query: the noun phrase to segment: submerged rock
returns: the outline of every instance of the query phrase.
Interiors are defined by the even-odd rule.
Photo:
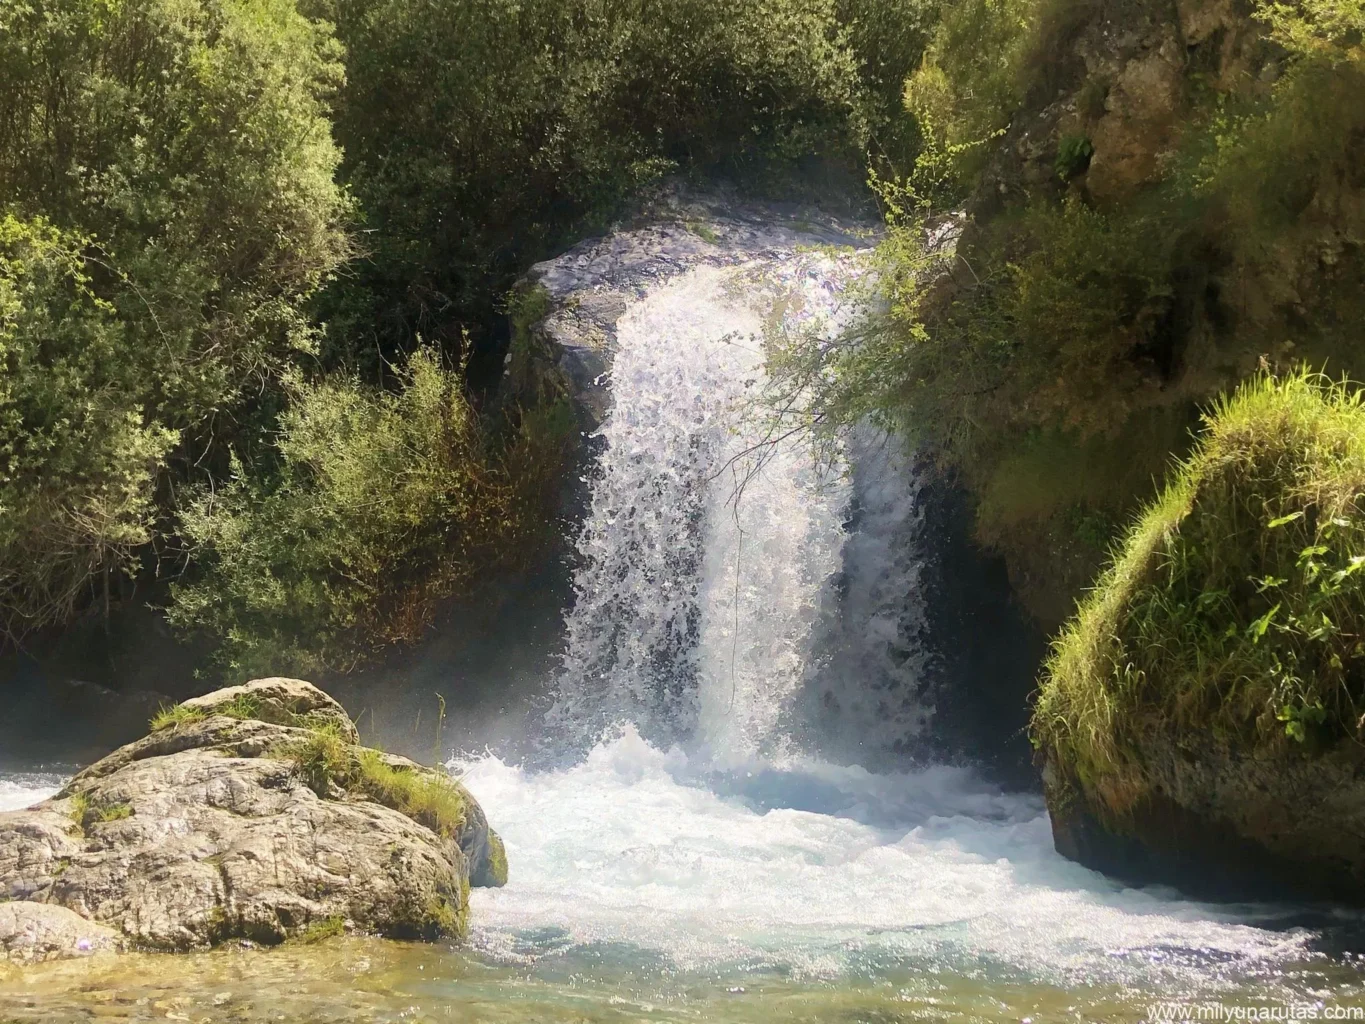
[[[466,930],[469,884],[500,885],[507,879],[500,841],[473,796],[446,773],[355,745],[354,727],[331,697],[303,681],[271,679],[208,694],[158,717],[156,730],[82,771],[54,798],[32,809],[0,815],[0,895],[9,916],[0,918],[0,936],[11,959],[73,954],[85,938],[95,948],[193,949],[235,938],[273,944],[319,928],[344,928],[401,938],[460,937]]]

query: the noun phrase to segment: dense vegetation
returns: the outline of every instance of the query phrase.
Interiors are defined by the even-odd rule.
[[[206,639],[223,667],[344,670],[387,644],[416,639],[441,604],[533,556],[546,532],[569,424],[563,412],[534,391],[487,400],[503,365],[507,289],[521,270],[663,173],[722,173],[760,183],[815,158],[857,173],[869,157],[884,166],[912,152],[919,135],[899,96],[932,28],[932,6],[886,0],[200,0],[17,0],[0,5],[0,641],[42,646],[67,627],[152,601],[187,636]]]
[[[1299,362],[1360,376],[1359,324],[1365,315],[1365,178],[1365,10],[1357,0],[1257,5],[1254,16],[1172,26],[1163,42],[1143,6],[1120,8],[1094,0],[965,0],[947,5],[923,63],[908,79],[904,97],[924,136],[916,165],[905,177],[879,183],[891,226],[879,273],[889,312],[866,323],[833,358],[819,352],[819,373],[799,345],[783,354],[795,381],[818,383],[824,420],[841,424],[871,414],[907,432],[964,481],[977,498],[979,539],[1005,553],[1019,594],[1044,623],[1061,623],[1102,559],[1110,538],[1186,443],[1198,405],[1264,365],[1285,369]],[[942,212],[963,203],[969,216],[955,251],[944,244]],[[1118,54],[1124,24],[1141,46]]]
[[[965,483],[976,500],[978,538],[1006,554],[1018,592],[1044,623],[1064,620],[1120,525],[1186,441],[1200,403],[1261,368],[1309,363],[1358,375],[1358,324],[1365,315],[1365,9],[1358,0],[1304,0],[1172,27],[1174,50],[1154,37],[1128,53],[1114,24],[1170,26],[1171,12],[1079,0],[17,0],[0,6],[0,641],[25,644],[150,601],[186,636],[206,639],[223,667],[319,671],[350,668],[386,645],[416,640],[443,604],[532,559],[546,537],[570,428],[566,412],[535,387],[496,391],[506,354],[508,290],[529,263],[611,216],[643,186],[667,174],[720,175],[767,188],[814,164],[870,180],[889,224],[876,279],[888,303],[835,349],[782,348],[783,385],[815,390],[818,422],[839,425],[871,415],[900,429]]]
[[[1321,749],[1345,737],[1360,738],[1365,695],[1365,507],[1365,410],[1359,393],[1302,372],[1282,379],[1260,376],[1211,409],[1202,438],[1164,492],[1132,526],[1119,555],[1055,645],[1035,708],[1034,739],[1112,813],[1120,816],[1150,788],[1141,752],[1144,734],[1195,741],[1201,748],[1220,742],[1270,759],[1290,748]]]

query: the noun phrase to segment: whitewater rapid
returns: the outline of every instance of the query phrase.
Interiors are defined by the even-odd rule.
[[[474,891],[474,942],[494,957],[533,959],[573,947],[626,945],[684,971],[773,970],[826,980],[901,963],[920,969],[1013,974],[1045,984],[1207,985],[1218,973],[1240,973],[1303,954],[1310,933],[1262,929],[1252,908],[1221,909],[1182,900],[1169,891],[1133,891],[1063,859],[1053,850],[1047,817],[1038,797],[1000,792],[965,768],[936,766],[909,774],[881,775],[816,762],[715,773],[678,750],[659,752],[628,728],[572,769],[530,774],[493,757],[460,765],[506,843],[513,876],[507,889]]]

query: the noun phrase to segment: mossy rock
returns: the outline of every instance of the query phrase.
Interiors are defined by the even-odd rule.
[[[228,687],[185,701],[179,705],[180,715],[202,716],[221,714],[281,725],[306,727],[332,725],[346,742],[358,745],[360,741],[358,731],[340,703],[317,687],[307,681],[280,677],[252,680],[239,686]]]
[[[1136,521],[1114,561],[1060,636],[1044,671],[1031,728],[1045,765],[1059,849],[1093,862],[1068,839],[1077,823],[1131,840],[1163,859],[1195,865],[1260,860],[1268,877],[1291,865],[1313,891],[1365,898],[1365,814],[1365,783],[1357,783],[1365,709],[1365,413],[1358,390],[1301,372],[1285,378],[1259,377],[1207,413],[1204,434],[1162,494]]]

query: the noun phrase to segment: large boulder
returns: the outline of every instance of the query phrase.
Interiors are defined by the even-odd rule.
[[[1165,881],[1202,893],[1229,897],[1304,895],[1365,904],[1365,647],[1365,410],[1351,390],[1301,374],[1253,380],[1216,408],[1196,449],[1131,531],[1123,550],[1059,638],[1040,685],[1033,724],[1057,848],[1068,857],[1135,881]]]
[[[502,884],[507,879],[501,845],[473,796],[446,773],[355,745],[354,727],[330,698],[302,680],[263,680],[196,699],[158,717],[158,729],[80,772],[56,797],[31,809],[0,815],[0,898],[48,908],[41,916],[12,910],[0,930],[11,956],[59,955],[126,944],[141,949],[186,950],[237,938],[273,944],[315,929],[344,927],[381,935],[408,938],[460,937],[466,930],[469,884]],[[241,717],[251,711],[277,720]]]

